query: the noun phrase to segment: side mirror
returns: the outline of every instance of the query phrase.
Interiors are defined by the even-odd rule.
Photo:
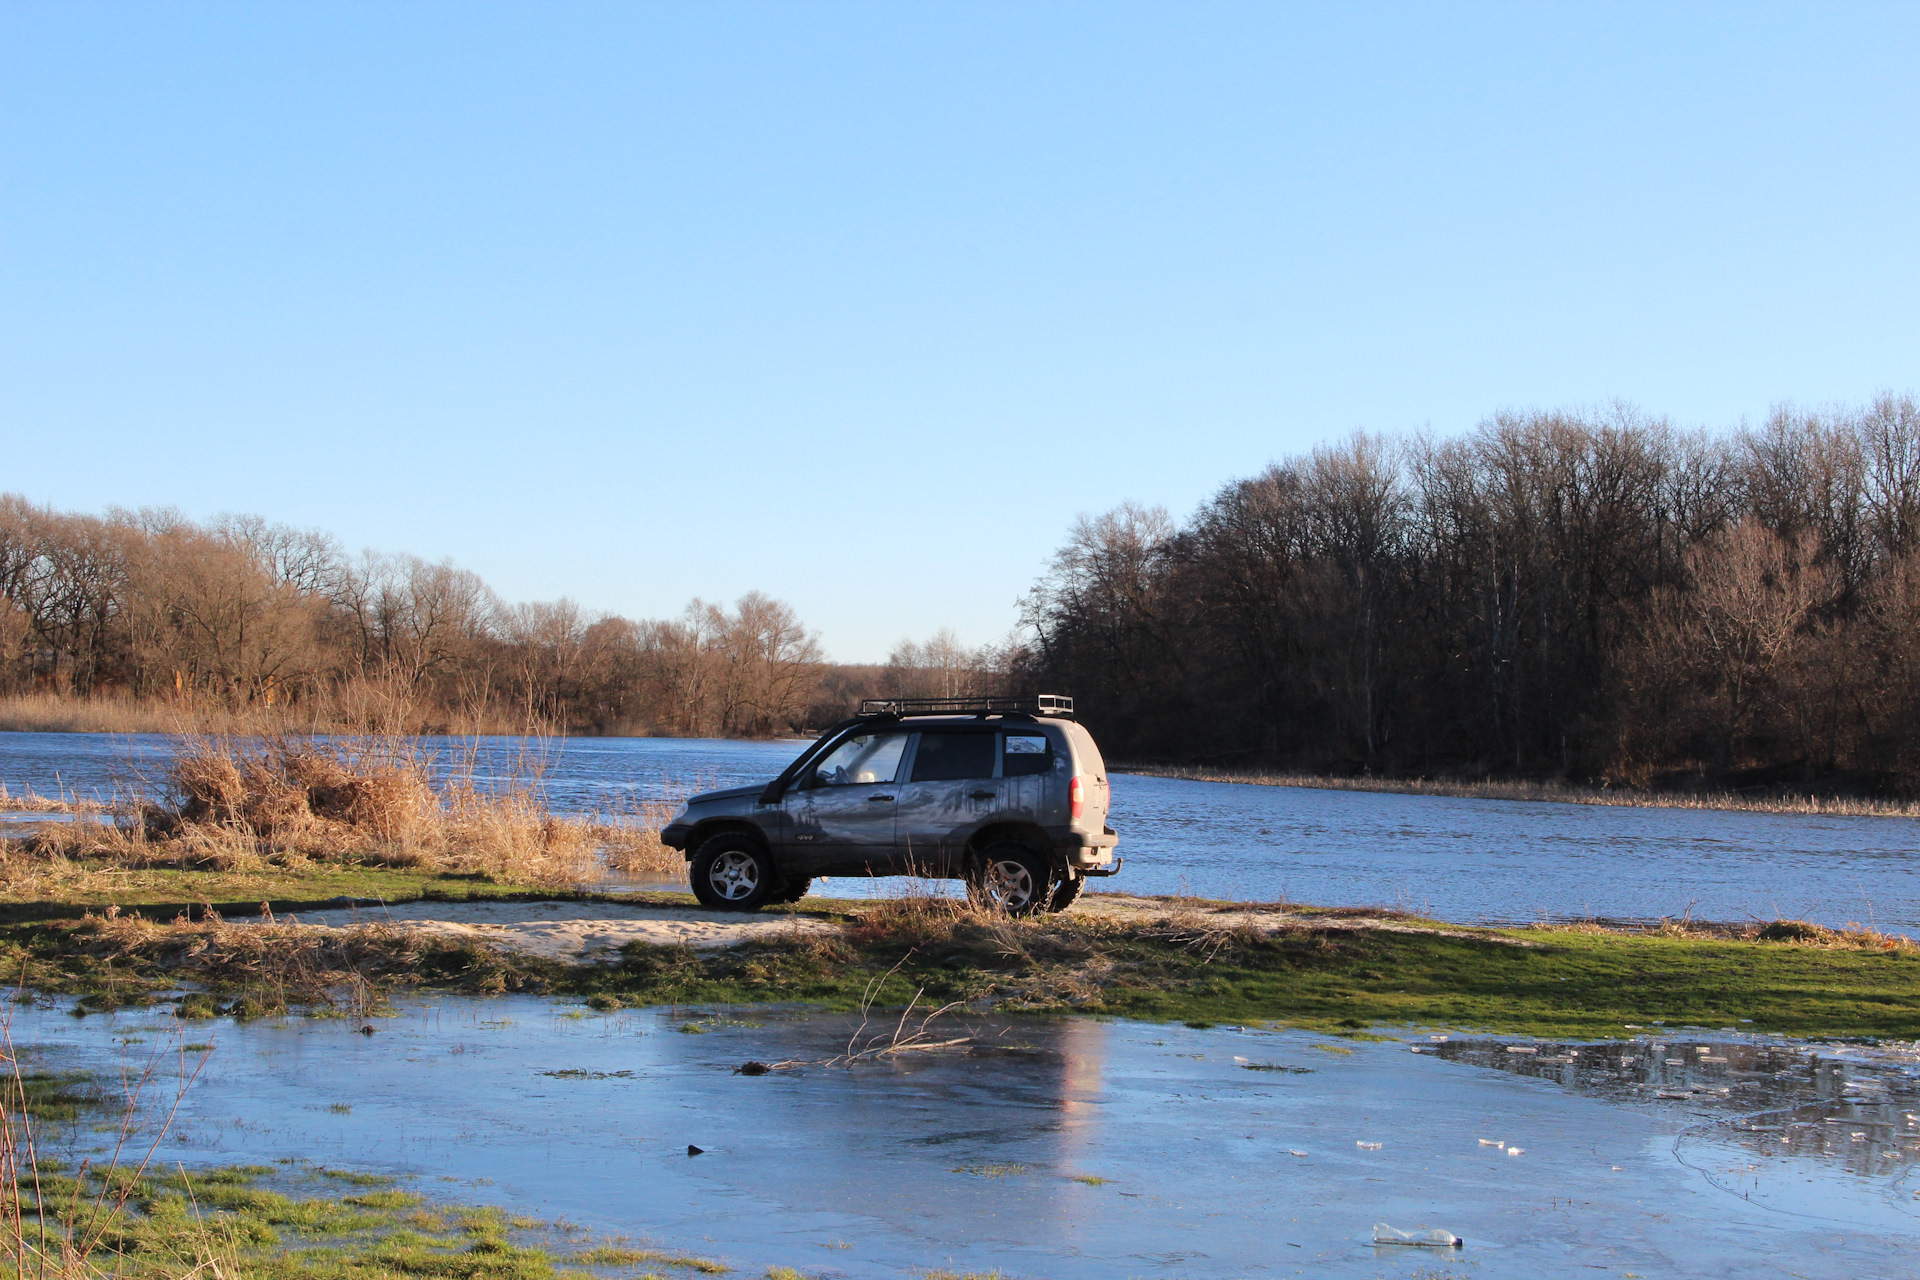
[[[758,803],[765,805],[778,804],[784,791],[778,778],[768,783],[759,796]]]

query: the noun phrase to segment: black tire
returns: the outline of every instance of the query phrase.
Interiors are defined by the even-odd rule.
[[[1083,891],[1087,879],[1083,876],[1070,878],[1062,876],[1056,884],[1047,905],[1047,911],[1058,913],[1067,910]]]
[[[801,876],[788,879],[780,890],[766,900],[766,905],[783,905],[798,902],[808,891],[811,884],[811,877]]]
[[[766,850],[758,841],[742,832],[722,832],[709,838],[698,847],[689,869],[692,891],[701,904],[709,909],[733,911],[753,911],[768,903],[784,883]]]
[[[969,877],[969,895],[977,906],[1016,916],[1024,916],[1045,909],[1053,893],[1053,872],[1041,858],[1025,846],[1012,843],[1000,843],[988,847],[979,857]]]

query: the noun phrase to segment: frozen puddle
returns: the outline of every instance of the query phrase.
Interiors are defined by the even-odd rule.
[[[846,1047],[848,1018],[758,1010],[695,1019],[661,1010],[595,1015],[534,997],[419,1002],[362,1036],[353,1022],[298,1019],[188,1024],[187,1039],[217,1044],[162,1154],[186,1162],[266,1162],[279,1155],[424,1177],[420,1185],[720,1257],[750,1275],[780,1264],[812,1276],[899,1277],[927,1267],[1057,1278],[1466,1275],[1851,1276],[1920,1274],[1914,1167],[1920,1090],[1913,1057],[1867,1050],[1797,1050],[1700,1035],[1603,1046],[1447,1041],[1352,1043],[1295,1032],[1207,1030],[1089,1019],[973,1021],[975,1049],[752,1076],[733,1074],[744,1061],[824,1060]],[[20,1009],[13,1035],[45,1056],[109,1071],[169,1043],[172,1021],[147,1014],[74,1019],[59,1009]],[[1373,1223],[1456,1232],[1467,1245],[1450,1253],[1369,1244]],[[100,1136],[79,1125],[64,1140],[81,1150]]]

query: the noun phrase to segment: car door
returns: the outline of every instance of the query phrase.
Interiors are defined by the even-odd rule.
[[[852,733],[813,763],[783,801],[786,818],[788,860],[799,874],[857,874],[870,865],[878,870],[891,860],[894,843],[898,793],[897,778],[911,734],[896,730]]]
[[[896,843],[900,871],[917,870],[936,875],[953,874],[971,831],[996,808],[999,785],[997,779],[998,733],[990,728],[924,729],[914,750],[909,778],[900,791]]]

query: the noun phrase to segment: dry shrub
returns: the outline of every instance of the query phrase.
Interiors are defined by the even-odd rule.
[[[655,797],[636,800],[593,816],[590,824],[611,869],[630,874],[653,874],[674,877],[685,876],[686,855],[661,843],[659,835],[690,794],[709,788],[707,784],[698,781],[688,784],[668,782]]]
[[[412,868],[545,887],[566,887],[592,878],[603,830],[592,823],[556,818],[540,793],[538,771],[523,768],[501,786],[481,786],[471,754],[442,765],[408,739],[243,739],[203,737],[183,741],[162,784],[170,794],[165,802],[143,804],[122,824],[83,820],[44,829],[22,843],[28,860],[51,867],[60,859],[111,863],[131,867],[176,866],[237,872],[329,862]]]
[[[1920,949],[1910,937],[1891,934],[1852,921],[1838,930],[1805,921],[1784,919],[1770,922],[1750,934],[1754,940],[1826,949],[1880,951],[1913,954]]]
[[[343,841],[406,845],[430,826],[438,805],[426,763],[409,749],[384,742],[340,745],[312,740],[271,739],[250,743],[228,738],[196,738],[185,741],[172,766],[170,780],[180,797],[175,813],[183,824],[239,829],[264,840],[295,844],[318,832],[335,848]]]

